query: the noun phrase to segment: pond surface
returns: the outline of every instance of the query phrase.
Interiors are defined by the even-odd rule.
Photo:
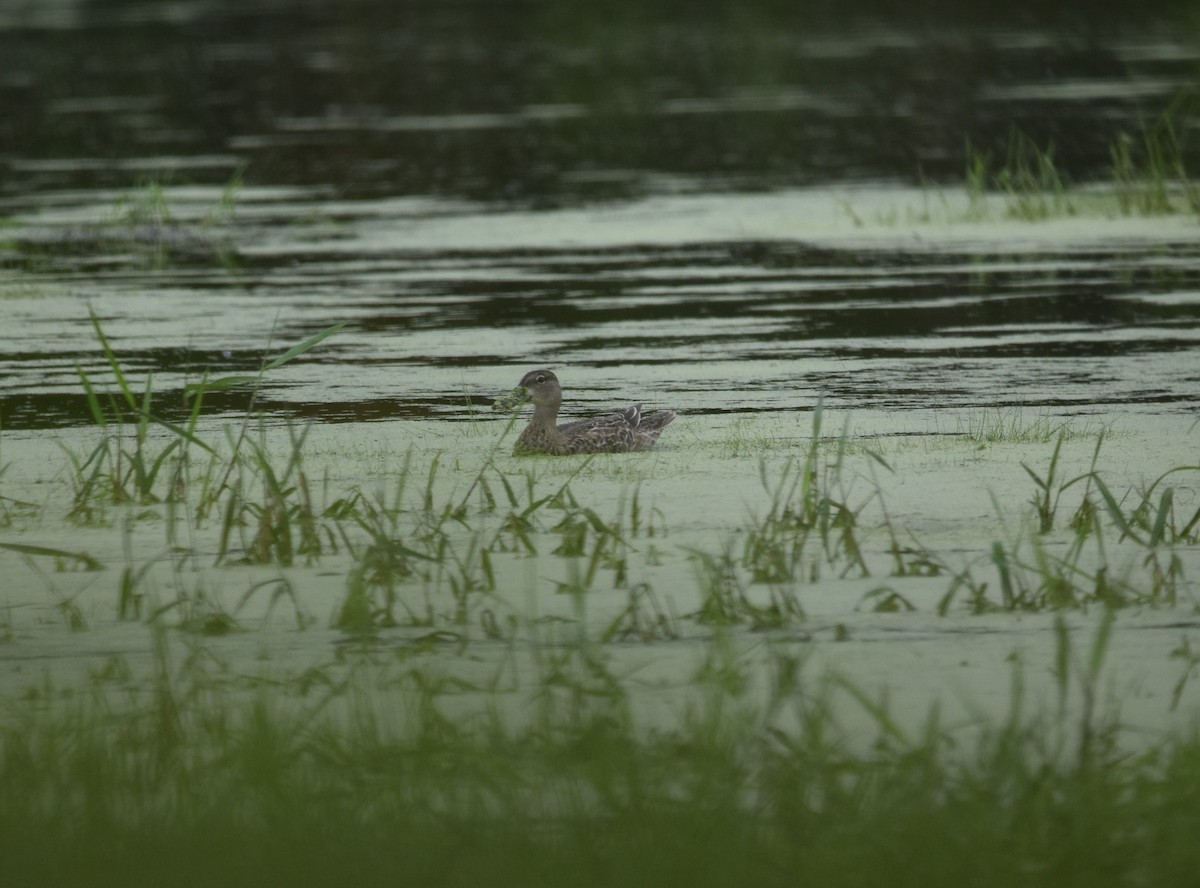
[[[632,399],[673,407],[690,415],[808,410],[821,392],[836,406],[858,411],[1022,406],[1070,413],[1138,409],[1193,411],[1200,396],[1200,243],[1186,223],[1118,223],[1098,242],[1074,222],[999,225],[996,232],[963,222],[931,243],[888,225],[874,225],[870,238],[839,218],[833,201],[803,190],[769,197],[656,198],[625,208],[490,214],[435,205],[436,219],[417,222],[402,205],[339,204],[321,224],[323,235],[263,215],[318,208],[294,200],[278,208],[268,191],[244,196],[231,221],[213,229],[172,222],[172,236],[206,238],[191,247],[236,251],[236,268],[128,269],[109,243],[83,257],[56,257],[55,268],[6,301],[1,381],[7,431],[84,424],[91,421],[77,367],[112,385],[87,311],[90,305],[137,385],[152,371],[158,408],[177,418],[183,414],[182,386],[205,374],[252,373],[270,356],[338,321],[349,326],[302,360],[268,376],[256,406],[270,413],[335,422],[424,417],[469,420],[533,366],[555,366],[568,387],[570,403],[588,411]],[[26,230],[25,249],[54,250],[65,232],[79,232],[64,253],[108,230],[44,220]],[[762,220],[789,213],[799,238],[769,237]],[[248,395],[213,396],[208,410],[242,411]],[[741,240],[719,238],[733,218],[752,234]],[[839,199],[881,200],[878,189]],[[896,191],[890,199],[911,202],[917,194]]]
[[[695,414],[807,410],[822,391],[836,406],[883,410],[1021,405],[1074,412],[1152,405],[1167,412],[1195,409],[1200,238],[1193,217],[1021,222],[959,204],[967,144],[1001,162],[1016,132],[1049,149],[1067,181],[1105,178],[1112,140],[1150,126],[1198,81],[1200,46],[1187,4],[1153,4],[1134,22],[1073,3],[1048,16],[1032,4],[1002,18],[930,4],[901,18],[868,3],[850,19],[828,10],[801,21],[785,4],[736,4],[674,14],[647,12],[638,4],[410,4],[358,3],[297,11],[290,4],[56,2],[0,13],[0,153],[3,268],[0,388],[6,432],[90,423],[77,366],[100,379],[105,367],[87,311],[91,305],[138,386],[152,372],[159,410],[180,417],[185,382],[258,369],[263,359],[338,321],[348,326],[304,360],[270,376],[255,405],[271,414],[341,422],[405,417],[470,418],[535,364],[557,367],[580,410],[637,399]],[[243,411],[248,395],[210,397],[209,411]]]

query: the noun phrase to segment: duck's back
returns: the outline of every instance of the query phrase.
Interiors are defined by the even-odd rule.
[[[677,417],[673,411],[662,411],[647,415],[641,414],[641,405],[635,405],[622,413],[571,422],[557,427],[573,453],[608,452],[628,452],[643,451],[651,449],[664,428]]]

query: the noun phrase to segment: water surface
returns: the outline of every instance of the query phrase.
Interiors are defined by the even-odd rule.
[[[160,411],[181,417],[183,385],[202,376],[252,372],[268,356],[338,321],[348,326],[305,360],[269,377],[254,404],[272,415],[340,422],[405,417],[469,418],[534,364],[558,367],[581,411],[638,398],[696,415],[809,409],[819,394],[854,410],[1023,405],[1057,411],[1195,408],[1197,249],[1196,227],[1151,217],[1113,226],[922,224],[956,194],[971,150],[1001,162],[1015,132],[1048,150],[1068,182],[1106,178],[1112,140],[1150,127],[1197,83],[1200,49],[1188,4],[1149,4],[1134,18],[1086,3],[966,11],[932,2],[895,16],[887,3],[865,4],[851,16],[819,6],[799,17],[789,4],[751,3],[666,13],[622,1],[604,4],[356,3],[298,10],[281,3],[58,1],[1,13],[0,218],[4,218],[0,392],[5,430],[56,428],[90,422],[77,367],[100,378],[106,370],[86,311],[91,305],[139,386],[150,372]],[[211,397],[209,411],[244,411],[248,394]],[[1180,134],[1195,134],[1190,118],[1180,112]]]

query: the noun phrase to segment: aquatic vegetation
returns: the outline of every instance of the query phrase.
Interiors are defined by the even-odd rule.
[[[40,508],[37,504],[13,498],[0,493],[0,528],[11,528],[19,521],[25,521],[37,516],[40,512]],[[11,464],[3,462],[0,456],[0,482],[2,482]],[[3,416],[0,412],[0,453],[2,453],[3,437]]]
[[[794,443],[775,457],[776,441],[758,455],[759,507],[750,502],[747,520],[711,545],[669,544],[663,512],[643,505],[642,479],[616,496],[616,512],[604,516],[575,487],[612,480],[596,456],[545,464],[499,457],[512,422],[474,465],[408,449],[394,479],[371,493],[356,485],[340,493],[324,482],[318,504],[306,466],[307,426],[270,429],[251,413],[215,447],[197,437],[201,404],[209,392],[261,385],[265,374],[310,350],[340,327],[331,327],[264,363],[258,375],[209,378],[189,387],[190,419],[182,427],[157,419],[149,393],[137,398],[95,315],[92,320],[118,391],[103,397],[87,374],[81,374],[102,442],[86,459],[70,453],[74,520],[99,525],[119,506],[126,559],[117,584],[117,618],[157,620],[176,613],[182,625],[209,631],[236,626],[232,614],[268,589],[271,603],[290,598],[301,626],[313,621],[283,575],[254,582],[239,606],[229,613],[199,575],[192,536],[215,515],[214,565],[317,566],[326,556],[347,560],[344,592],[329,619],[333,626],[361,636],[400,626],[452,631],[466,644],[468,627],[477,624],[490,639],[513,636],[500,622],[519,612],[501,581],[521,559],[549,558],[547,587],[574,597],[625,589],[626,603],[608,622],[605,640],[679,638],[684,624],[778,628],[805,622],[799,587],[832,571],[836,578],[868,577],[884,558],[891,577],[947,577],[948,585],[936,609],[944,614],[959,600],[973,612],[1175,603],[1186,586],[1179,547],[1197,543],[1200,509],[1181,510],[1169,480],[1193,469],[1181,466],[1154,481],[1130,508],[1113,493],[1098,465],[1107,428],[1097,434],[1089,471],[1063,476],[1063,446],[1082,433],[1063,421],[1001,409],[968,413],[965,437],[984,443],[1054,442],[1045,469],[1021,463],[1034,485],[1031,534],[1020,517],[1015,529],[958,565],[914,538],[890,516],[877,468],[893,471],[875,445],[850,437],[846,423],[837,437],[824,437],[825,406],[819,400],[799,454]],[[657,566],[686,559],[692,562],[691,602],[671,588],[670,607],[651,575]],[[138,515],[165,528],[167,549],[151,558],[131,554]],[[895,587],[877,586],[860,600],[880,613],[914,607]],[[1064,497],[1082,490],[1065,545],[1053,538]],[[171,567],[173,596],[147,613],[159,564]],[[1114,563],[1107,538],[1116,526],[1121,553],[1140,548],[1140,566]],[[55,555],[60,566],[80,563],[70,552],[30,551],[25,556]],[[190,454],[202,450],[208,457],[198,469]],[[425,477],[419,489],[409,482],[418,472]],[[992,494],[998,516],[1005,505]]]
[[[794,446],[794,441],[788,438],[771,435],[760,426],[746,418],[736,418],[729,423],[726,430],[726,437],[716,444],[723,458],[733,459],[749,455],[759,456],[770,453],[786,452]]]
[[[529,644],[529,686],[468,680],[422,656],[377,659],[364,652],[296,674],[267,674],[262,684],[242,690],[198,638],[179,659],[162,630],[153,633],[154,677],[147,688],[130,687],[130,665],[117,659],[93,674],[91,690],[74,705],[53,705],[65,689],[44,681],[11,705],[0,731],[0,827],[8,840],[6,873],[24,884],[157,881],[168,871],[186,871],[193,880],[235,883],[264,869],[300,885],[352,877],[357,884],[390,884],[397,871],[458,886],[490,879],[526,884],[641,884],[681,878],[694,885],[861,884],[890,879],[906,865],[919,864],[922,884],[1028,884],[1031,871],[1045,874],[1038,884],[1061,884],[1068,875],[1096,886],[1124,884],[1133,877],[1166,882],[1200,864],[1195,736],[1163,742],[1144,755],[1125,755],[1117,742],[1127,728],[1102,697],[1114,621],[1106,616],[1083,643],[1057,622],[1053,669],[1057,699],[1035,709],[1024,692],[1026,665],[1013,664],[1010,712],[966,727],[946,725],[935,709],[913,730],[880,698],[842,675],[815,675],[796,646],[775,641],[767,650],[770,679],[759,697],[733,638],[719,634],[696,664],[676,726],[647,730],[629,696],[630,682],[592,640],[564,634]],[[1118,844],[1097,851],[1096,834]],[[857,712],[869,729],[850,727]]]
[[[189,444],[213,453],[211,447],[195,436],[195,426],[199,413],[198,401],[187,426],[180,426],[163,419],[152,411],[153,374],[147,374],[142,396],[136,394],[119,359],[112,348],[94,309],[89,305],[89,316],[98,341],[117,387],[116,392],[108,392],[102,397],[90,375],[80,366],[76,368],[86,395],[93,422],[102,434],[98,445],[86,456],[79,455],[60,445],[71,461],[75,493],[70,518],[84,524],[103,519],[105,505],[129,502],[143,504],[159,501],[158,479],[169,457],[182,447],[177,463],[181,461]],[[168,433],[169,441],[155,450],[150,435],[151,427]]]
[[[221,231],[232,223],[238,194],[242,187],[245,169],[243,164],[232,175],[213,204],[201,210],[197,219],[195,209],[189,207],[188,218],[184,219],[178,206],[173,206],[170,178],[146,178],[118,200],[112,209],[110,219],[95,230],[93,237],[110,242],[111,248],[120,250],[142,267],[159,270],[200,255],[213,260],[227,271],[236,271],[239,261],[234,239]]]
[[[778,481],[773,484],[769,479],[766,461],[759,459],[760,480],[771,501],[766,514],[753,522],[747,533],[742,560],[755,582],[770,583],[795,582],[806,578],[814,582],[819,578],[822,563],[839,568],[842,577],[856,569],[864,576],[869,573],[857,536],[858,515],[874,494],[852,508],[844,475],[848,436],[844,428],[837,440],[832,459],[826,459],[826,444],[821,437],[824,410],[823,400],[819,400],[813,411],[811,436],[802,463],[790,458],[784,462]],[[864,452],[869,459],[889,470],[889,466],[877,452],[868,448]],[[809,540],[820,543],[820,554],[808,553]]]
[[[957,571],[935,554],[923,551],[921,560],[952,576],[951,582],[937,609],[944,614],[961,591],[967,591],[971,611],[1064,609],[1099,604],[1108,607],[1177,604],[1184,582],[1184,563],[1176,547],[1196,544],[1195,529],[1200,522],[1200,511],[1178,513],[1175,507],[1175,488],[1164,484],[1166,479],[1179,473],[1200,473],[1200,467],[1179,466],[1163,474],[1141,493],[1132,507],[1123,506],[1097,467],[1105,434],[1098,435],[1089,471],[1062,482],[1057,473],[1064,435],[1058,437],[1044,476],[1022,463],[1037,488],[1030,502],[1036,519],[1036,531],[1027,535],[1022,527],[1006,539],[994,541],[988,554],[979,560],[994,568],[998,601],[989,594],[989,580],[979,580],[972,565]],[[1047,537],[1053,531],[1060,500],[1065,491],[1082,483],[1083,494],[1069,524],[1072,534],[1061,555]],[[1131,541],[1140,555],[1141,573],[1134,577],[1128,564],[1120,571],[1110,556],[1103,514],[1121,534],[1115,544]],[[996,512],[1002,514],[1002,506],[992,492]]]
[[[1074,479],[1056,487],[1058,463],[1066,433],[1060,431],[1044,478],[1023,462],[1022,466],[1035,483],[1037,491],[1031,501],[1037,513],[1039,522],[1039,532],[1043,534],[1049,533],[1053,528],[1059,499],[1063,491],[1081,478]],[[1097,442],[1096,451],[1097,457],[1103,438],[1102,434]],[[1085,479],[1091,476],[1080,476]]]
[[[222,524],[217,559],[218,564],[231,556],[230,541],[236,530],[241,544],[236,550],[248,563],[291,565],[299,555],[312,562],[324,550],[308,479],[303,467],[303,449],[308,427],[298,429],[289,425],[290,452],[282,469],[277,469],[266,441],[266,430],[260,426],[258,438],[244,437],[230,444],[234,455],[244,448],[249,451],[244,458],[229,460],[233,474],[227,473],[219,489],[223,490],[224,505],[221,511]],[[259,496],[252,496],[252,489],[257,489]],[[247,528],[253,528],[253,534],[247,534]]]
[[[51,236],[24,236],[16,222],[11,223],[16,232],[0,241],[8,267],[33,277],[28,281],[6,284],[1,298],[39,298],[48,291],[40,279],[46,272],[61,269],[77,256],[103,256],[107,264],[157,272],[195,263],[210,263],[227,273],[237,272],[241,262],[234,229],[237,201],[243,184],[244,166],[238,167],[215,195],[211,188],[187,187],[172,180],[171,174],[140,176],[130,189],[103,210],[103,216],[65,228]]]
[[[1092,479],[1101,495],[1110,515],[1125,537],[1131,538],[1140,545],[1154,547],[1164,544],[1197,544],[1200,540],[1200,507],[1189,515],[1186,509],[1179,514],[1175,500],[1175,488],[1163,484],[1167,479],[1179,473],[1200,474],[1200,466],[1177,466],[1165,472],[1138,494],[1140,498],[1127,512],[1093,468]],[[1154,498],[1161,487],[1156,506]]]
[[[1132,756],[1118,714],[1105,708],[1106,660],[1121,605],[1170,607],[1191,593],[1185,575],[1200,520],[1192,495],[1200,468],[1181,465],[1127,491],[1102,466],[1103,430],[1088,458],[1074,451],[1070,427],[1008,415],[983,422],[1001,441],[1048,444],[1045,455],[1012,466],[1022,488],[992,492],[1003,530],[982,549],[923,545],[888,508],[887,489],[899,472],[869,440],[825,434],[826,408],[818,403],[804,440],[736,448],[748,507],[700,535],[674,526],[687,512],[657,506],[672,495],[647,468],[633,485],[606,471],[605,458],[566,457],[551,464],[502,456],[503,431],[492,448],[451,454],[406,443],[376,482],[314,480],[310,427],[266,424],[253,415],[205,447],[161,428],[138,448],[136,425],[158,430],[151,400],[127,400],[119,389],[104,405],[107,434],[125,436],[119,474],[114,451],[68,476],[72,493],[94,476],[92,533],[106,533],[99,516],[118,522],[124,558],[102,606],[83,607],[79,579],[112,583],[100,559],[29,543],[0,542],[0,553],[23,558],[47,591],[55,631],[94,632],[107,607],[126,624],[142,623],[153,650],[150,669],[114,658],[88,673],[86,695],[44,679],[8,703],[0,728],[0,832],[15,843],[4,864],[10,877],[45,882],[47,849],[55,846],[58,882],[93,882],[109,873],[177,870],[231,882],[262,866],[301,883],[331,876],[372,884],[405,874],[455,883],[492,879],[540,884],[588,881],[603,858],[604,882],[687,879],[694,884],[870,883],[897,871],[899,857],[937,862],[922,882],[1026,881],[1030,872],[1083,875],[1092,883],[1200,863],[1177,813],[1196,811],[1195,737],[1173,737]],[[1010,714],[945,720],[936,707],[915,727],[880,690],[810,662],[858,631],[839,622],[815,626],[805,595],[846,579],[858,608],[882,623],[924,607],[942,612],[1054,612],[1053,690],[1046,710],[1027,709],[1022,670],[1048,671],[1014,656]],[[307,661],[230,662],[223,646],[262,629],[282,607],[304,636]],[[1064,821],[1117,836],[1159,834],[1158,857],[1096,861],[1093,841],[1065,847],[1045,840]],[[1187,635],[1177,648],[1172,705],[1183,705],[1199,660]],[[946,586],[936,606],[908,593],[912,577]],[[228,377],[198,384],[192,409],[215,387],[256,384],[260,377]],[[1095,624],[1091,643],[1080,642],[1066,618]],[[670,678],[650,674],[660,661],[673,661]],[[0,622],[0,642],[13,635],[12,615]],[[944,435],[974,456],[976,442]],[[115,473],[129,496],[111,498]],[[663,865],[662,846],[686,860]],[[890,585],[864,580],[886,570]],[[147,533],[166,538],[148,550]]]
[[[690,616],[700,624],[720,627],[746,625],[755,630],[774,629],[804,623],[805,612],[792,584],[773,582],[767,584],[766,599],[752,593],[743,581],[743,565],[728,549],[718,556],[698,550],[691,553],[695,563],[701,600],[699,609]]]
[[[1021,407],[983,407],[974,409],[958,419],[957,431],[968,439],[981,444],[1012,443],[1048,443],[1061,436],[1065,440],[1091,436],[1096,433],[1095,422],[1085,421],[1081,427],[1076,422],[1044,414],[1030,415],[1029,411]]]
[[[223,377],[189,386],[184,393],[191,404],[186,426],[167,421],[154,412],[152,374],[147,374],[143,394],[138,397],[93,308],[89,306],[89,316],[117,389],[113,392],[101,392],[83,367],[77,367],[94,424],[102,433],[99,444],[89,453],[81,456],[62,446],[71,463],[74,500],[69,518],[85,523],[103,519],[105,505],[126,503],[153,504],[186,495],[190,445],[203,450],[216,460],[219,451],[199,437],[196,432],[205,393],[261,385],[266,374],[301,355],[344,326],[334,325],[264,364],[257,375]],[[243,464],[242,451],[252,414],[248,414],[238,437],[232,441],[222,480],[213,487],[211,469],[197,509],[200,516],[224,493],[234,469]],[[273,480],[263,450],[250,442],[253,463],[261,470],[268,484]],[[167,442],[156,449],[151,430],[167,434]],[[167,483],[160,483],[163,471],[169,464],[173,471]],[[293,461],[297,458],[303,438],[293,441]],[[274,494],[282,492],[276,482]]]
[[[987,213],[987,195],[997,191],[1004,196],[1007,216],[1027,221],[1037,221],[1052,217],[1075,214],[1076,208],[1068,187],[1055,163],[1053,142],[1043,149],[1019,132],[1013,131],[1009,136],[1003,161],[996,165],[991,152],[973,148],[968,142],[966,182],[969,200],[968,218],[984,218]]]
[[[1181,203],[1186,210],[1200,215],[1200,184],[1193,182],[1186,168],[1182,134],[1187,128],[1186,114],[1196,105],[1195,95],[1180,94],[1151,126],[1143,126],[1137,138],[1122,132],[1110,147],[1113,186],[1122,213],[1147,216],[1179,212]]]
[[[59,548],[12,542],[0,542],[0,549],[14,552],[27,557],[34,556],[53,559],[57,570],[80,569],[91,571],[97,571],[103,569],[102,563],[94,557],[85,552],[71,551]]]
[[[1149,457],[1113,439],[1089,467],[1077,420],[1004,416],[964,435],[921,433],[930,416],[1030,393],[1062,413],[1141,399],[1144,367],[1160,369],[1162,414],[1190,404],[1180,355],[1195,262],[1178,220],[1108,226],[1077,244],[1075,222],[1030,234],[1014,221],[931,239],[929,228],[841,237],[826,195],[852,174],[863,200],[890,200],[896,159],[953,154],[922,90],[948,74],[968,76],[981,130],[1013,101],[975,68],[1006,69],[1004,83],[1088,107],[1075,80],[1044,84],[1045,46],[1023,31],[925,45],[870,26],[829,52],[800,44],[805,74],[869,71],[868,89],[840,88],[834,104],[795,86],[797,46],[754,9],[672,31],[669,16],[623,4],[582,13],[610,25],[601,47],[572,18],[564,79],[555,43],[538,44],[531,71],[560,95],[517,89],[520,107],[499,114],[390,119],[363,145],[379,101],[308,103],[288,89],[282,119],[261,88],[257,108],[285,132],[230,140],[229,149],[281,162],[247,211],[162,181],[145,183],[96,228],[93,184],[115,182],[140,163],[136,146],[182,146],[165,162],[201,172],[228,160],[188,153],[178,103],[18,71],[11,83],[53,84],[49,117],[104,144],[138,130],[123,157],[13,157],[37,190],[6,201],[35,246],[17,245],[4,261],[58,263],[62,293],[26,329],[44,330],[17,373],[81,352],[62,316],[83,286],[102,312],[138,312],[139,358],[115,360],[121,338],[79,376],[101,421],[64,441],[2,477],[0,816],[4,876],[14,884],[329,882],[447,884],[1160,884],[1197,871],[1196,738],[1150,734],[1142,709],[1124,726],[1105,706],[1107,688],[1138,680],[1106,654],[1130,622],[1132,649],[1149,622],[1179,650],[1166,682],[1137,688],[1139,707],[1194,704],[1197,481],[1175,439]],[[464,414],[455,384],[484,387],[482,363],[524,360],[520,350],[599,369],[596,395],[640,366],[693,413],[651,458],[512,462],[497,421]],[[268,418],[210,422],[222,386],[256,389],[262,374],[200,381],[182,413],[164,410],[164,371],[254,348],[246,323],[276,298],[290,326],[336,311],[362,323],[337,376],[302,373]],[[1072,185],[1064,149],[1038,134],[974,163],[978,213],[1024,220],[1111,207]],[[1146,152],[1135,136],[1112,161],[1130,213],[1185,207],[1165,139]],[[357,82],[354,49],[345,14],[299,60],[306,81]],[[1012,692],[936,701],[923,720],[905,685],[1000,671],[1012,656]],[[450,24],[404,60],[464,79],[456,64],[504,59]],[[25,428],[76,423],[81,396],[60,397],[49,377],[15,384]],[[1123,30],[1118,55],[1141,69],[1125,99],[1177,82],[1180,64]],[[251,296],[232,293],[211,252],[232,243],[235,216],[255,271]],[[871,405],[864,436],[836,432],[827,410],[805,429],[813,392],[827,386],[839,406]],[[961,203],[918,197],[907,221],[941,224]],[[223,323],[193,327],[170,316],[175,306],[225,313]],[[288,233],[308,211],[331,221],[309,241]],[[598,50],[622,69],[606,86],[586,62]],[[239,74],[262,53],[237,41],[236,58],[214,58]],[[887,647],[913,654],[913,670],[871,658]],[[280,419],[315,408],[335,421],[309,426]],[[1166,188],[1143,185],[1140,165],[1162,170]],[[71,52],[24,53],[60,66]],[[963,90],[933,89],[952,111]],[[931,613],[951,584],[946,620]],[[1051,694],[1022,691],[1049,674]],[[930,654],[952,632],[968,642]],[[611,118],[589,138],[592,110]],[[604,204],[623,192],[656,200]],[[341,145],[360,162],[329,163]]]
[[[628,603],[616,619],[611,622],[601,637],[601,641],[618,640],[638,640],[646,643],[663,640],[675,640],[680,638],[679,619],[669,601],[665,602],[649,583],[641,582],[628,587]]]
[[[1184,92],[1174,99],[1151,125],[1142,127],[1136,138],[1125,131],[1118,133],[1109,145],[1110,181],[1084,189],[1069,182],[1056,163],[1054,141],[1041,146],[1019,131],[1010,132],[1001,160],[997,162],[993,151],[967,143],[964,181],[968,202],[964,217],[966,221],[980,221],[992,215],[991,195],[1001,195],[1006,216],[1031,222],[1088,212],[1101,212],[1148,216],[1187,212],[1200,214],[1200,185],[1194,182],[1187,168],[1183,134],[1188,130],[1187,117],[1195,105],[1195,96]]]

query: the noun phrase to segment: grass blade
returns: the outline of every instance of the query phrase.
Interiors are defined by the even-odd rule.
[[[232,375],[211,380],[207,380],[185,386],[184,393],[185,399],[201,396],[208,392],[220,392],[257,384],[261,379],[261,375]]]
[[[118,358],[111,347],[93,307],[89,304],[88,309],[90,320],[99,340],[106,358],[117,380],[118,385],[127,404],[133,410],[137,410],[137,399],[128,383]]]
[[[89,571],[98,571],[103,570],[103,564],[91,555],[81,552],[74,552],[66,550],[29,544],[0,542],[0,548],[26,555],[67,559],[79,562]]]
[[[76,370],[85,391],[86,398],[94,423],[101,428],[106,428],[108,424],[98,397],[85,370],[77,363]]]
[[[347,325],[345,321],[327,328],[288,350],[282,355],[263,366],[263,372],[275,369],[303,354],[328,337],[338,332]]]
[[[1145,547],[1146,542],[1137,534],[1123,513],[1119,504],[1114,496],[1107,486],[1098,475],[1093,473],[1092,477],[1106,505],[1111,516],[1121,531],[1123,537],[1127,536]]]

